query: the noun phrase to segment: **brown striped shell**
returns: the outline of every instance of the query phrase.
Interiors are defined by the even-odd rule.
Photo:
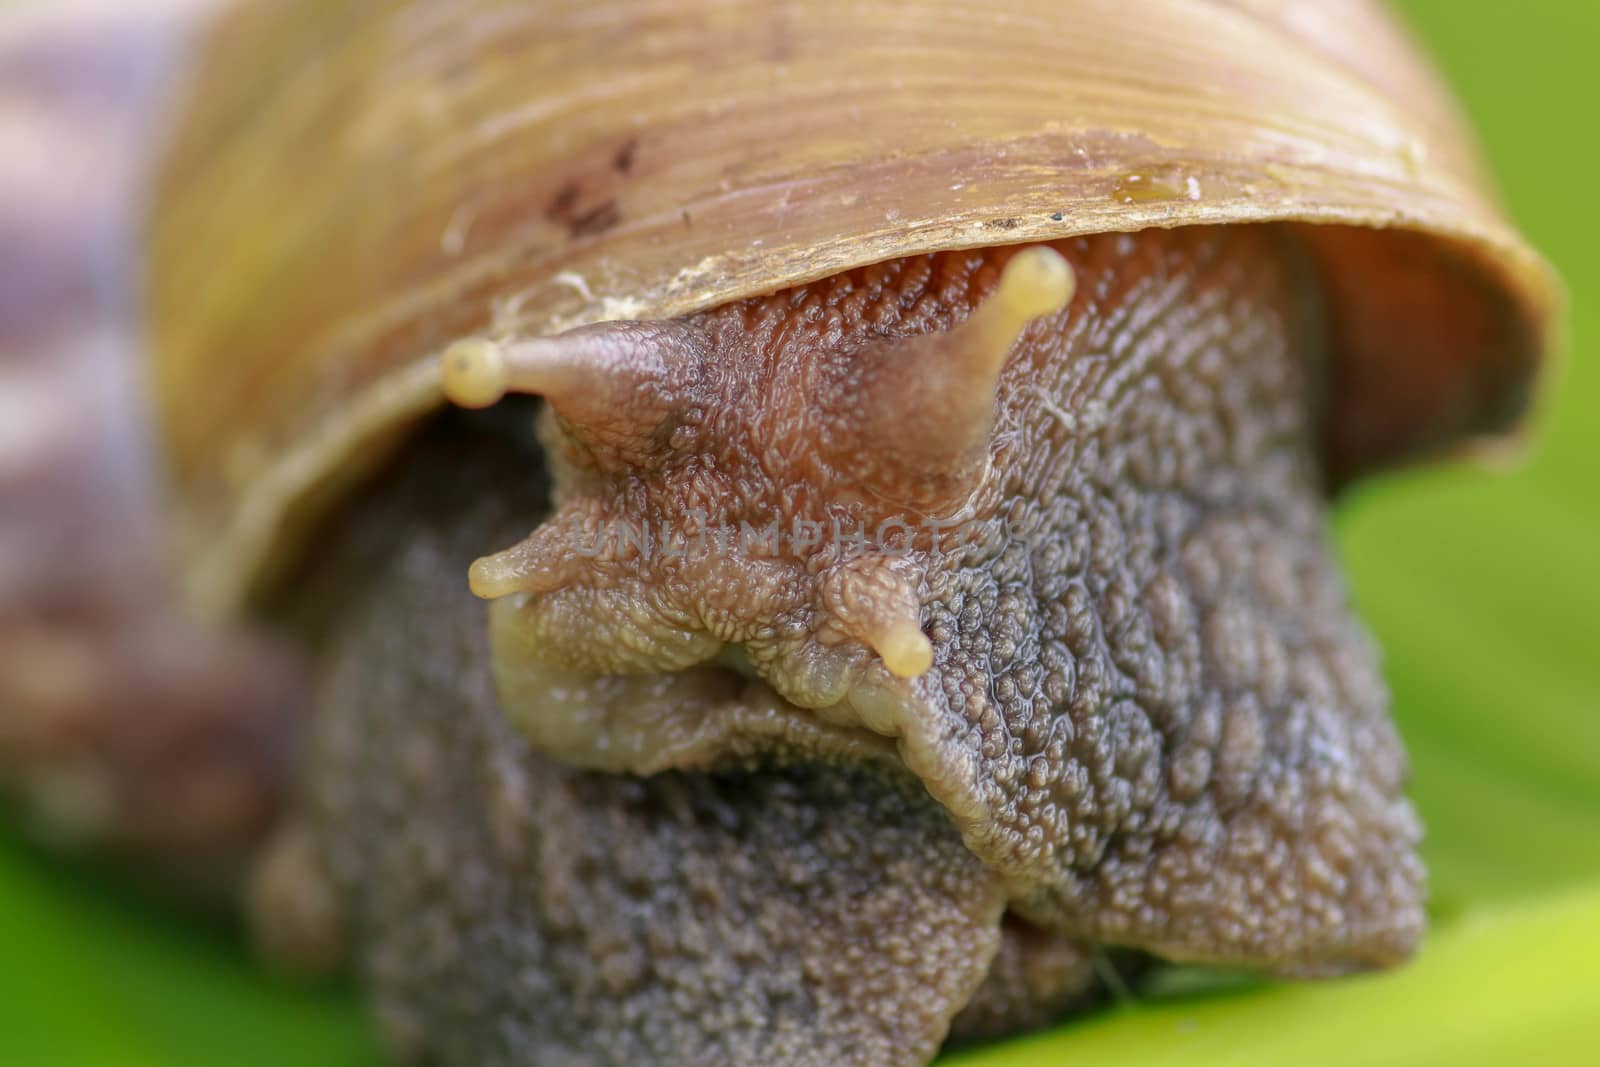
[[[1501,216],[1454,105],[1401,31],[1368,0],[1078,0],[727,2],[715,0],[246,0],[206,40],[159,191],[151,271],[155,381],[178,489],[188,596],[202,610],[227,612],[264,584],[335,498],[441,399],[435,360],[450,341],[489,329],[541,334],[597,319],[670,317],[913,253],[1206,223],[1301,223],[1326,282],[1336,359],[1328,467],[1335,480],[1511,431],[1527,403],[1560,297],[1550,269]]]

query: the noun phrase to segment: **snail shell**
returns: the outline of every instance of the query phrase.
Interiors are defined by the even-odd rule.
[[[441,400],[436,359],[452,341],[481,332],[541,335],[591,321],[668,318],[900,256],[1144,228],[1267,221],[1300,224],[1322,274],[1336,334],[1328,469],[1335,479],[1506,434],[1526,406],[1559,299],[1552,272],[1499,215],[1455,107],[1388,17],[1372,3],[1158,2],[1131,13],[1115,1],[920,5],[912,18],[900,3],[647,3],[297,0],[241,5],[208,39],[160,191],[151,276],[156,388],[180,502],[188,600],[210,614],[231,612],[269,581],[332,502]]]

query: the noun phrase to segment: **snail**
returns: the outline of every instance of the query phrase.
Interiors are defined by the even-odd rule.
[[[447,1063],[925,1064],[947,1043],[1036,1027],[1094,999],[1119,974],[1192,960],[1315,977],[1401,962],[1422,934],[1425,886],[1402,749],[1371,643],[1349,606],[1324,527],[1331,497],[1375,470],[1503,442],[1523,419],[1559,308],[1552,272],[1497,212],[1454,106],[1384,12],[1365,3],[956,4],[297,0],[237,4],[170,60],[190,21],[86,20],[23,40],[9,85],[40,108],[39,131],[75,122],[68,85],[108,85],[115,114],[90,142],[127,165],[84,168],[81,188],[24,172],[0,217],[25,253],[4,278],[6,361],[20,447],[0,490],[22,533],[0,543],[4,780],[53,822],[244,898],[268,953],[292,965],[359,967],[397,1059]]]

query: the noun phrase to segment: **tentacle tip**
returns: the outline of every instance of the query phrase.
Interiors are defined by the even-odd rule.
[[[999,299],[1016,315],[1032,318],[1057,312],[1071,300],[1075,287],[1075,275],[1069,262],[1055,249],[1042,245],[1025,248],[1010,259],[1003,270],[997,292]]]
[[[466,408],[482,408],[491,406],[502,399],[511,385],[511,370],[505,350],[499,343],[483,338],[473,338],[452,343],[441,356],[441,373],[442,387],[447,399],[458,406]]]
[[[886,668],[896,677],[903,679],[913,679],[927,672],[933,664],[933,650],[931,642],[915,625],[909,623],[892,628],[877,644],[877,651]]]
[[[468,586],[473,595],[486,600],[496,599],[517,591],[512,579],[505,573],[506,569],[495,556],[487,556],[475,560],[470,566],[468,572]]]

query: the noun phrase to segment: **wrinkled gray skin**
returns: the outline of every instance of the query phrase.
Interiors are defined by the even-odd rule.
[[[387,539],[380,579],[341,606],[312,764],[311,817],[326,833],[328,870],[349,893],[348,910],[376,985],[381,1017],[397,1048],[427,1062],[487,1064],[792,1063],[918,1063],[932,1056],[952,1013],[983,979],[1001,940],[999,887],[912,778],[869,769],[786,766],[709,777],[671,773],[644,780],[574,771],[529,751],[500,713],[489,675],[482,606],[461,588],[460,574],[484,540],[515,532],[518,510],[470,477],[445,488],[463,463],[504,476],[532,456],[501,437],[465,435],[439,441],[384,502],[407,521],[356,535],[367,551]],[[1076,997],[1088,973],[1084,959],[1067,948],[1072,984],[1046,993],[1058,1008]]]
[[[363,501],[297,586],[298,614],[327,644],[301,814],[396,1048],[421,1063],[907,1065],[928,1061],[948,1031],[984,1034],[1053,1018],[1093,985],[1085,945],[1123,946],[1172,959],[1237,963],[1285,973],[1333,973],[1402,959],[1421,930],[1418,824],[1400,793],[1406,771],[1369,640],[1350,616],[1327,546],[1319,460],[1325,390],[1314,284],[1294,247],[1273,231],[1239,228],[1089,239],[1064,245],[1081,285],[1067,328],[1023,347],[1001,389],[988,522],[1007,521],[1016,535],[929,569],[922,624],[936,646],[945,747],[978,807],[956,821],[902,768],[756,760],[721,772],[632,779],[571,770],[528,750],[500,713],[488,671],[482,611],[460,581],[471,557],[521,538],[546,509],[541,461],[521,407],[440,422]]]

